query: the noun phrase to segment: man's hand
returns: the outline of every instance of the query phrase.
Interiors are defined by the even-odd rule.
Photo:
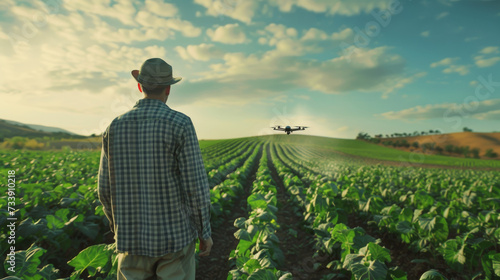
[[[200,238],[199,248],[200,252],[199,251],[199,256],[208,256],[210,253],[213,243],[213,241],[211,237],[207,238],[209,239],[202,239]]]

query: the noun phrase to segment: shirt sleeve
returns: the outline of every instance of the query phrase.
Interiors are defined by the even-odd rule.
[[[185,127],[182,136],[178,156],[179,171],[182,179],[182,183],[186,196],[188,205],[191,210],[193,220],[198,231],[198,236],[203,239],[207,239],[211,236],[210,217],[210,191],[207,176],[202,157],[196,133],[193,125],[190,119]]]
[[[100,160],[100,164],[98,178],[98,196],[100,201],[103,206],[103,210],[110,224],[110,228],[113,233],[114,231],[114,225],[112,212],[111,195],[111,188],[110,183],[108,163],[107,138],[107,131],[103,134],[102,143],[102,147]]]

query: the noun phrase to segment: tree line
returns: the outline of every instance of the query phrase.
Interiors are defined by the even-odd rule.
[[[366,141],[377,144],[382,144],[385,146],[391,146],[397,148],[412,148],[415,150],[420,150],[424,153],[435,153],[441,155],[463,156],[465,157],[480,158],[481,154],[481,150],[478,148],[471,148],[468,146],[458,146],[450,144],[443,147],[440,146],[435,143],[429,143],[429,142],[421,144],[417,141],[410,143],[405,139],[387,140],[377,135],[373,138],[368,133],[360,132],[356,139]],[[489,158],[497,158],[498,154],[491,149],[487,149],[482,156]],[[429,130],[435,133],[436,130]],[[403,135],[405,134],[398,134]],[[401,136],[394,136],[399,137]]]

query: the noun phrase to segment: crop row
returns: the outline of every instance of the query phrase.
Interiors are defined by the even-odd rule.
[[[277,190],[267,166],[267,158],[265,148],[259,163],[259,168],[257,172],[256,179],[253,183],[251,194],[247,199],[247,202],[250,213],[248,219],[241,217],[235,220],[234,224],[238,229],[234,235],[239,241],[236,249],[231,252],[229,261],[233,262],[236,268],[230,271],[228,279],[240,280],[253,279],[277,279],[281,280],[288,279],[292,279],[292,275],[288,272],[281,271],[277,268],[284,263],[284,255],[279,246],[280,243],[276,233],[279,226],[276,215],[278,210],[277,203]]]
[[[202,150],[202,156],[205,164],[205,168],[207,172],[218,168],[222,165],[228,163],[231,159],[241,155],[242,151],[248,150],[249,146],[253,145],[251,141],[231,140],[229,141],[220,142],[214,145],[208,147]]]
[[[408,243],[413,250],[441,255],[452,269],[458,272],[467,273],[470,277],[481,276],[492,276],[495,272],[495,263],[500,257],[498,253],[498,242],[500,235],[498,210],[495,205],[496,198],[494,187],[497,183],[494,172],[460,172],[445,170],[418,170],[418,172],[404,173],[399,169],[393,167],[345,166],[335,166],[335,174],[328,171],[321,175],[334,179],[339,186],[345,186],[342,193],[343,199],[352,201],[349,212],[362,211],[381,229],[398,235],[403,242]],[[317,163],[303,160],[296,162],[289,158],[299,155],[293,149],[280,147],[281,155],[296,172],[314,174],[312,170],[318,170]],[[447,238],[451,235],[456,238]]]
[[[275,149],[272,149],[273,162],[287,190],[304,211],[306,224],[313,230],[317,241],[317,249],[334,256],[336,260],[327,265],[332,269],[331,277],[350,274],[355,279],[406,279],[405,273],[396,267],[387,266],[391,261],[389,250],[379,244],[379,241],[367,234],[363,228],[359,227],[351,229],[345,224],[347,217],[342,207],[344,203],[339,196],[340,191],[334,183],[321,176],[315,177],[308,186],[285,165]]]
[[[233,172],[237,167],[242,165],[245,161],[254,151],[258,145],[258,142],[250,142],[232,154],[224,155],[220,157],[227,163],[219,165],[217,168],[208,171],[208,168],[206,168],[208,172],[208,179],[210,188],[211,188],[220,183],[225,179],[227,175]]]

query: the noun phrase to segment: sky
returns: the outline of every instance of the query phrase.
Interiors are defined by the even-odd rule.
[[[186,0],[179,1],[148,0],[1,0],[0,8],[0,118],[25,123],[59,127],[82,135],[101,134],[115,117],[128,111],[143,97],[130,73],[149,58],[160,57],[173,66],[173,75],[184,79],[173,86],[166,105],[191,117],[199,139],[225,139],[278,133],[269,128],[276,125],[309,126],[301,134],[353,139],[360,131],[371,135],[436,130],[446,133],[461,132],[465,126],[479,132],[500,131],[500,1],[460,0]]]

